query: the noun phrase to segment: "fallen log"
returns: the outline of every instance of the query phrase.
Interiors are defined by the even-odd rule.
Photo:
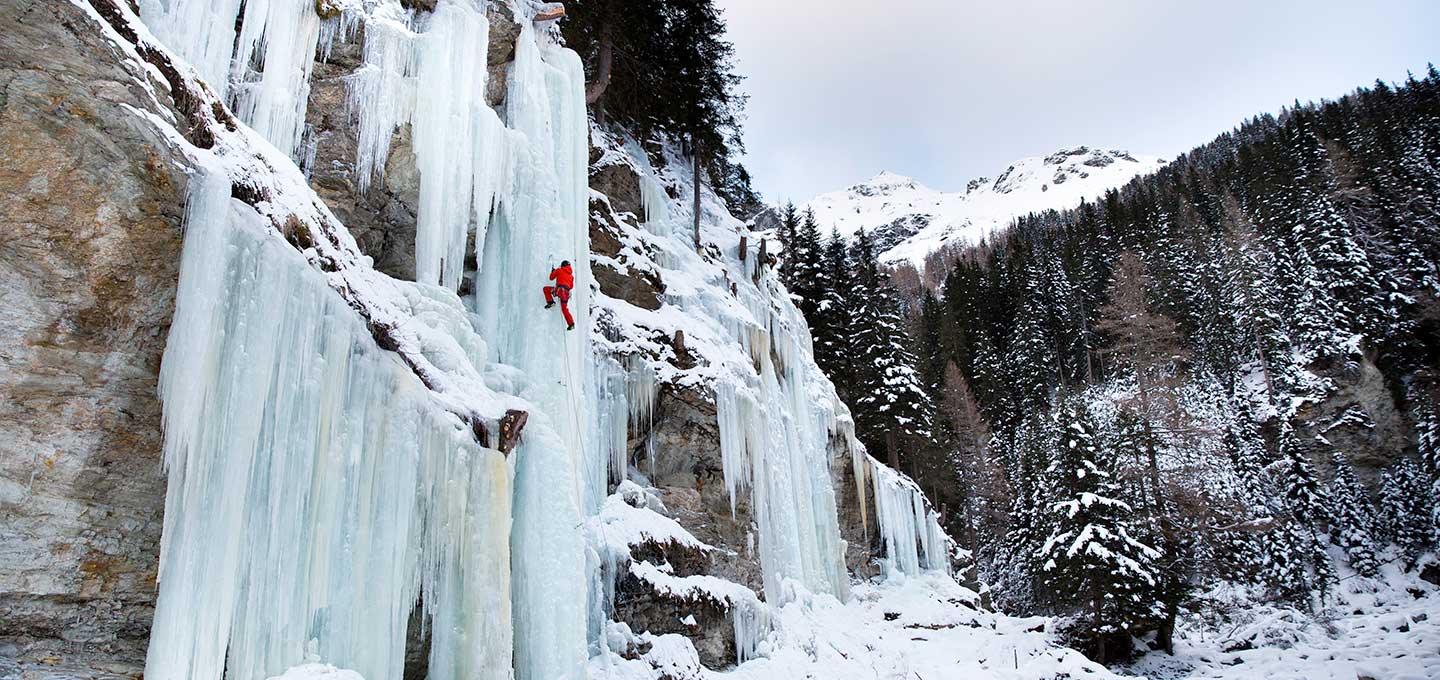
[[[558,2],[554,2],[546,4],[539,8],[534,18],[534,22],[542,22],[558,20],[566,16],[566,10],[563,4]]]

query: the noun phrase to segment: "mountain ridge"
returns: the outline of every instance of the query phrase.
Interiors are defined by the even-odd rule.
[[[1163,159],[1156,156],[1134,155],[1125,150],[1073,145],[1047,155],[1021,158],[996,175],[971,179],[962,191],[944,191],[927,186],[914,178],[886,169],[867,180],[839,190],[823,193],[795,206],[801,211],[812,210],[822,231],[834,230],[850,239],[862,228],[868,232],[874,241],[882,261],[893,264],[909,262],[922,269],[928,255],[949,245],[977,242],[1029,212],[1068,208],[1099,196],[1163,165]],[[773,226],[774,212],[768,211],[770,218],[758,217],[751,222],[761,229]]]

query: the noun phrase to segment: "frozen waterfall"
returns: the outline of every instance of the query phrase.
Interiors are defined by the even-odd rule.
[[[432,629],[431,678],[508,678],[512,645],[509,606],[510,475],[503,455],[477,447],[467,426],[441,410],[399,357],[376,346],[368,329],[303,256],[274,234],[268,221],[230,196],[230,180],[217,170],[192,179],[179,293],[161,378],[169,478],[158,601],[145,677],[167,680],[261,679],[278,674],[314,655],[375,680],[401,678],[410,614],[423,598]],[[464,314],[458,299],[416,290],[440,328]]]
[[[517,464],[515,513],[511,547],[515,576],[513,591],[516,633],[516,677],[520,680],[559,680],[585,677],[588,588],[584,535],[585,469],[600,447],[588,437],[592,420],[591,370],[595,363],[589,341],[590,278],[587,201],[588,125],[583,97],[584,75],[579,57],[569,50],[542,43],[527,25],[518,43],[506,101],[506,122],[529,143],[515,147],[513,187],[498,203],[494,222],[479,242],[481,253],[475,303],[481,335],[493,345],[498,361],[517,367],[532,378],[533,389],[522,395],[551,416],[562,440],[555,446],[521,455]],[[538,286],[563,259],[575,263],[576,281],[570,305],[577,319],[575,331],[568,331],[558,310],[544,311]]]
[[[649,430],[662,369],[639,354],[599,357],[592,341],[587,119],[582,61],[547,32],[523,20],[499,109],[489,106],[488,4],[480,0],[440,0],[432,13],[407,9],[397,0],[340,0],[326,5],[341,14],[320,19],[315,0],[140,0],[142,16],[156,36],[185,58],[246,123],[293,160],[301,147],[312,63],[326,42],[364,21],[363,67],[348,77],[349,104],[359,123],[355,181],[362,190],[383,174],[393,133],[409,125],[420,178],[415,283],[394,282],[374,272],[328,279],[312,249],[297,249],[277,233],[279,219],[231,198],[231,178],[217,155],[268,146],[254,138],[195,157],[177,307],[161,375],[169,481],[158,604],[145,675],[162,680],[259,680],[316,657],[374,680],[399,680],[417,603],[431,639],[429,678],[582,680],[590,647],[604,629],[600,556],[586,541],[585,524],[628,470],[629,433]],[[692,378],[716,396],[725,482],[733,501],[746,493],[753,511],[766,599],[734,597],[739,657],[754,656],[768,630],[769,610],[805,591],[845,597],[849,586],[831,476],[833,441],[842,436],[843,408],[813,362],[806,323],[774,276],[724,244],[722,258],[689,246],[688,211],[671,205],[667,186],[638,143],[630,146],[641,166],[642,236],[658,245],[658,266],[691,276],[665,299],[667,312],[703,319],[704,331],[688,334],[705,363]],[[871,482],[892,572],[904,575],[942,566],[948,543],[916,486],[876,464],[856,467]],[[348,294],[371,275],[400,299],[402,332],[440,335],[448,348],[432,368],[476,378],[455,391],[429,389],[399,354],[382,349]],[[523,402],[531,419],[510,459],[477,443],[474,430],[446,408],[477,397],[502,409]],[[540,286],[563,259],[575,264],[572,333],[556,310],[541,310]],[[312,201],[298,172],[287,166],[276,204]],[[709,235],[740,239],[725,222]],[[473,296],[456,293],[473,273]],[[670,158],[663,172],[688,167]]]

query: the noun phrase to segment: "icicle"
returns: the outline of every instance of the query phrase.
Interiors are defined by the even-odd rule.
[[[287,155],[294,158],[301,147],[310,88],[310,81],[320,30],[320,19],[316,13],[314,0],[245,0],[235,59],[231,63],[234,109],[239,117]]]
[[[228,97],[231,59],[235,42],[235,27],[242,0],[140,0],[140,16],[147,27],[159,40],[194,66],[202,78],[222,100]]]
[[[592,438],[597,446],[587,460],[587,496],[586,510],[589,515],[598,511],[608,493],[609,483],[623,481],[628,465],[628,433],[630,416],[628,371],[614,358],[602,357],[595,362],[596,372],[592,383],[596,392],[592,402],[596,405]]]
[[[318,56],[321,61],[329,61],[333,53],[334,45],[348,42],[353,36],[366,18],[365,14],[348,5],[339,9],[339,15],[328,18],[323,18],[318,39],[319,52]]]
[[[653,421],[655,400],[657,395],[656,375],[654,370],[641,354],[633,354],[626,357],[626,400],[628,407],[628,420],[632,432],[649,431]]]
[[[359,123],[356,168],[357,189],[366,192],[374,178],[382,175],[388,159],[392,135],[397,128],[410,122],[416,105],[416,78],[419,36],[411,30],[409,13],[400,11],[399,6],[385,5],[366,21],[363,54],[364,67],[349,77],[348,102]]]
[[[672,230],[670,219],[670,199],[660,182],[647,154],[641,144],[633,141],[626,145],[630,155],[639,165],[638,172],[644,225],[651,233],[661,237],[670,237]]]
[[[162,680],[260,680],[305,661],[309,652],[375,680],[401,679],[409,617],[421,593],[433,622],[431,678],[508,678],[510,661],[509,588],[509,476],[502,455],[476,447],[468,428],[433,404],[430,394],[394,355],[377,347],[367,327],[318,273],[251,208],[230,198],[230,180],[218,171],[205,171],[192,180],[177,305],[159,380],[166,434],[165,461],[169,476],[158,599],[145,675]],[[457,298],[448,300],[451,317],[464,317]]]
[[[892,578],[917,575],[924,570],[948,570],[953,543],[939,524],[939,514],[930,509],[922,491],[910,480],[867,456],[873,482],[878,528],[886,547],[886,568]]]

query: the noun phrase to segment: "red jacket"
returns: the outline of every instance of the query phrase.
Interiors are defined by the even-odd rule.
[[[555,281],[557,285],[569,289],[573,289],[574,285],[574,276],[572,268],[567,266],[563,266],[555,269],[549,274],[549,279]]]

